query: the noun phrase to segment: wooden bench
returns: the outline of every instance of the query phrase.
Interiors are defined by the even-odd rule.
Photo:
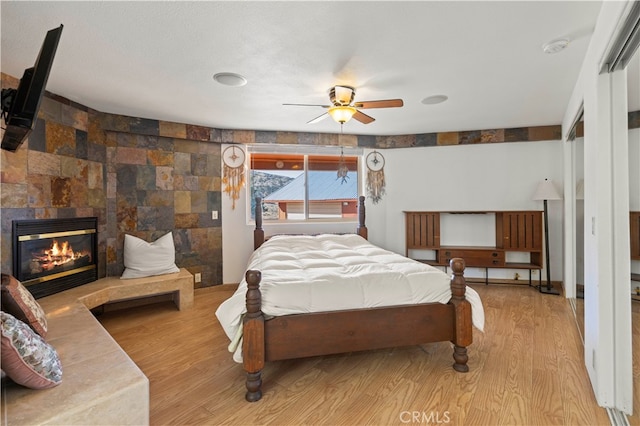
[[[2,387],[2,423],[8,425],[62,424],[67,425],[129,424],[142,425],[149,423],[149,380],[89,311],[105,303],[161,294],[172,293],[174,302],[180,310],[191,307],[193,303],[193,276],[185,268],[176,273],[150,277],[122,280],[117,277],[108,277],[37,300],[47,314],[48,327],[47,340],[59,354],[63,370],[63,380],[59,386],[45,390],[33,390],[8,382]]]
[[[131,279],[121,279],[117,277],[106,277],[91,283],[68,290],[58,294],[62,298],[69,297],[79,299],[89,310],[109,302],[121,301],[163,294],[173,294],[173,300],[180,311],[193,306],[193,275],[187,270],[183,268],[178,273]],[[55,298],[56,294],[40,300]]]

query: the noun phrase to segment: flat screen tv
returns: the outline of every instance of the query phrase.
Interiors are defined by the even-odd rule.
[[[11,151],[15,151],[27,137],[34,128],[40,106],[62,31],[64,25],[48,31],[34,66],[25,70],[17,89],[2,89],[1,96],[2,115],[6,125],[0,148]]]

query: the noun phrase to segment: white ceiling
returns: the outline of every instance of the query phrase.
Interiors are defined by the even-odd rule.
[[[24,69],[33,65],[46,31],[64,23],[64,28],[47,89],[81,104],[104,112],[208,126],[213,128],[339,133],[341,126],[329,119],[316,124],[305,123],[325,111],[319,107],[282,106],[286,103],[327,104],[327,90],[338,83],[357,87],[356,101],[403,98],[403,108],[365,110],[377,120],[368,126],[353,120],[344,126],[344,133],[383,135],[487,129],[560,124],[594,27],[601,3],[594,1],[507,1],[317,2],[226,1],[208,2],[31,2],[1,1],[1,71],[20,78]],[[249,80],[244,87],[226,87],[213,81],[212,76],[219,72],[239,72]],[[543,53],[542,44],[564,36],[571,40],[568,48],[555,55]],[[423,105],[421,99],[444,93],[450,100],[440,105]]]

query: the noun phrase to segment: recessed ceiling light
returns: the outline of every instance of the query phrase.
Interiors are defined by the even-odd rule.
[[[238,87],[243,86],[247,84],[247,79],[243,76],[239,74],[235,73],[225,72],[221,72],[223,73],[218,73],[213,76],[213,79],[219,83],[224,85]]]
[[[435,96],[430,96],[425,98],[421,101],[423,104],[428,105],[438,104],[446,101],[449,98],[445,95],[433,95]]]
[[[542,48],[545,53],[550,54],[558,53],[559,52],[567,47],[569,43],[569,39],[558,39],[549,42],[543,45]]]

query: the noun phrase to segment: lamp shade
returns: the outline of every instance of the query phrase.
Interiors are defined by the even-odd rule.
[[[331,117],[337,122],[343,124],[349,121],[356,112],[356,108],[348,106],[336,106],[329,108],[328,112]]]
[[[562,196],[561,195],[551,180],[546,179],[539,183],[534,194],[532,198],[534,200],[561,200]]]

